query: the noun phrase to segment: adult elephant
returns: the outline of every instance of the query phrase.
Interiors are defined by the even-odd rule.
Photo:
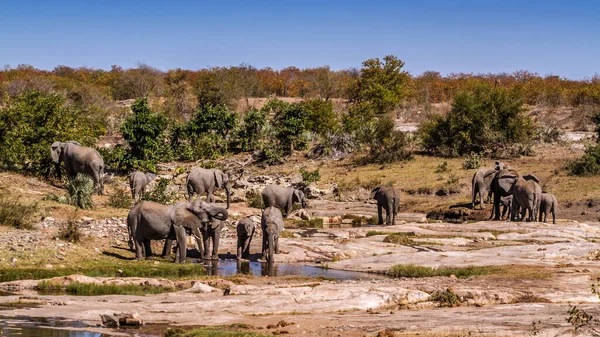
[[[214,202],[214,190],[220,188],[224,188],[227,196],[226,202],[229,209],[230,204],[230,196],[231,186],[229,174],[219,170],[208,169],[193,167],[187,177],[186,185],[189,197],[189,201],[191,202],[194,195],[197,193],[199,197],[205,193],[207,193],[206,202]]]
[[[378,224],[383,225],[382,209],[385,209],[386,213],[386,225],[395,225],[395,217],[398,212],[400,204],[400,195],[398,191],[394,188],[389,186],[379,186],[374,188],[371,192],[370,197],[373,199],[377,200],[378,216]]]
[[[200,238],[202,229],[210,225],[213,220],[226,220],[228,216],[227,209],[198,200],[194,202],[184,202],[169,206],[147,201],[136,204],[128,214],[127,221],[130,238],[135,244],[137,260],[141,260],[152,256],[150,244],[151,240],[167,240],[162,255],[168,255],[172,241],[176,240],[178,247],[176,262],[184,263],[186,256],[186,242],[187,234],[191,233],[196,239],[202,257],[202,242]]]
[[[146,187],[157,175],[153,173],[144,173],[139,171],[135,171],[130,174],[130,185],[132,197],[136,203],[142,198],[145,193]]]
[[[521,220],[525,220],[525,213],[528,212],[528,216],[527,221],[536,221],[542,197],[542,189],[539,184],[539,180],[535,176],[529,175],[527,176],[518,178],[513,187],[513,192],[511,221],[516,221],[519,214],[518,208],[521,208]]]
[[[513,189],[514,185],[520,177],[519,173],[513,169],[508,169],[504,168],[506,169],[499,170],[495,173],[491,183],[491,190],[493,194],[493,201],[494,203],[490,217],[490,219],[499,220],[501,215],[500,208],[501,198],[509,196],[513,194]],[[517,211],[513,208],[510,212],[514,213]]]
[[[282,214],[278,208],[272,206],[265,209],[262,214],[261,222],[262,236],[263,234],[262,243],[262,256],[270,263],[274,263],[274,254],[279,252],[279,237],[284,228],[284,224]]]
[[[286,219],[292,211],[293,204],[297,202],[301,204],[304,209],[307,205],[305,196],[303,192],[292,187],[283,187],[276,185],[267,185],[261,193],[264,208],[267,208],[273,206],[285,212]]]
[[[492,193],[491,186],[492,181],[496,173],[501,170],[506,168],[504,163],[496,161],[494,168],[480,168],[474,175],[472,179],[472,208],[475,209],[476,201],[476,196],[479,195],[479,199],[480,207],[483,211],[484,207],[484,199],[486,199],[489,204],[491,200]]]
[[[80,173],[85,174],[91,177],[99,195],[103,193],[104,161],[100,155],[94,148],[84,147],[79,143],[74,141],[68,141],[66,142],[54,142],[51,146],[51,156],[56,168],[57,173],[60,179],[61,175],[60,164],[64,161],[65,170],[69,179],[72,179]]]

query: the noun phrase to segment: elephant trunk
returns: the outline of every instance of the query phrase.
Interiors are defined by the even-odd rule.
[[[273,263],[274,261],[274,234],[269,233],[268,236],[268,257],[267,259],[268,263]]]
[[[227,205],[226,208],[229,209],[230,205],[230,190],[229,186],[226,186],[225,191],[226,189],[226,201]]]
[[[228,212],[226,208],[218,207],[214,207],[216,208],[213,208],[211,216],[216,219],[219,220],[223,221],[227,219],[228,217]]]
[[[61,169],[60,162],[55,162],[54,164],[55,170],[57,177],[59,180],[62,179],[62,173]]]

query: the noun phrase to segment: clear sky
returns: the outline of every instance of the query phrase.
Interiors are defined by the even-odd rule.
[[[269,66],[276,69],[292,65],[301,68],[328,65],[335,69],[358,67],[364,59],[394,54],[406,63],[405,69],[414,74],[433,69],[444,74],[455,72],[512,72],[520,69],[578,79],[589,77],[600,70],[600,1],[507,0],[421,1],[333,1],[260,1],[256,0],[232,1],[135,1],[131,0],[15,1],[0,1],[0,65],[30,64],[38,68],[51,69],[56,65],[81,66],[108,69],[114,64],[133,68],[139,61],[164,70],[174,68],[197,69],[212,66],[227,66],[248,63],[260,68]]]

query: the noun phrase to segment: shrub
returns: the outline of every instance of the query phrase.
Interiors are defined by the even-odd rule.
[[[316,182],[320,180],[320,173],[318,168],[313,171],[310,171],[305,168],[300,168],[300,173],[302,177],[303,181],[307,183]]]
[[[472,152],[468,155],[467,155],[462,165],[463,169],[467,170],[476,169],[480,168],[481,166],[482,161],[482,157],[479,153]]]
[[[69,197],[69,204],[70,204],[83,209],[90,209],[94,207],[93,201],[91,197],[92,193],[94,193],[94,183],[91,177],[84,174],[80,173],[74,179],[70,180],[67,186],[67,189]]]
[[[352,153],[356,148],[356,140],[354,136],[347,133],[337,132],[332,134],[328,134],[320,137],[320,141],[307,153],[307,157],[313,159],[339,159],[344,158]]]
[[[104,127],[105,123],[103,111],[96,109],[93,114],[75,104],[68,104],[66,98],[58,94],[29,91],[14,97],[9,97],[0,107],[0,169],[24,171],[47,176],[53,166],[49,150],[53,142],[70,140],[77,141],[85,145],[89,145],[100,135],[104,133]]]
[[[409,233],[394,233],[388,235],[384,238],[383,242],[396,244],[401,245],[413,245],[416,243],[409,237]]]
[[[169,180],[165,178],[159,178],[159,179],[154,189],[147,193],[145,193],[142,199],[147,201],[151,201],[166,205],[170,205],[175,203],[178,198],[176,190],[170,190],[169,187],[171,185]]]
[[[122,188],[117,188],[114,193],[109,196],[108,203],[109,206],[115,208],[120,208],[127,209],[131,207],[133,201],[131,196],[131,192],[129,190]]]
[[[225,154],[228,150],[228,137],[231,131],[237,127],[238,123],[238,115],[234,112],[229,110],[227,106],[222,104],[218,105],[207,104],[203,105],[200,105],[195,116],[187,125],[187,134],[192,138],[198,135],[213,134],[211,138],[215,140],[212,146],[215,146]]]
[[[252,151],[258,149],[261,143],[262,138],[264,134],[264,130],[267,122],[266,115],[264,112],[253,109],[244,115],[243,124],[238,135],[240,146],[243,151]]]
[[[438,165],[435,171],[437,173],[445,173],[450,171],[450,168],[448,166],[448,162],[446,161],[445,160],[442,164]]]
[[[257,191],[253,191],[249,193],[248,193],[246,197],[246,202],[248,206],[249,207],[261,209],[263,208],[261,195]]]
[[[460,92],[455,98],[450,112],[445,116],[436,115],[422,125],[419,131],[423,142],[424,149],[436,155],[447,156],[462,156],[472,152],[479,153],[495,153],[504,147],[519,143],[526,143],[534,136],[534,125],[530,118],[522,113],[522,96],[518,91],[492,87],[491,85],[479,85],[472,90]]]
[[[285,154],[290,154],[295,150],[303,150],[307,145],[308,140],[306,134],[306,129],[308,114],[300,104],[294,103],[290,104],[276,99],[271,99],[260,111],[274,115],[272,120],[273,132],[274,136],[278,143],[278,149]]]
[[[566,167],[570,175],[583,176],[591,176],[600,174],[600,144],[595,145],[587,147],[582,157],[576,160],[569,162]]]
[[[485,275],[492,271],[489,267],[478,267],[474,266],[466,267],[442,267],[435,269],[433,268],[415,265],[404,265],[400,264],[392,267],[389,274],[394,277],[420,278],[423,277],[448,276],[454,275],[458,278],[467,278],[472,276]]]
[[[453,293],[451,289],[448,289],[444,291],[436,291],[431,294],[430,300],[435,302],[439,302],[439,307],[454,307],[460,305],[461,302],[459,297],[454,293]]]
[[[26,204],[21,203],[19,197],[14,197],[10,195],[6,188],[0,186],[0,225],[11,226],[20,229],[32,229],[34,216],[38,209],[38,202],[34,202]]]
[[[319,99],[310,99],[300,103],[301,108],[306,111],[307,116],[306,125],[306,129],[312,132],[322,135],[326,135],[335,131],[338,127],[338,123],[337,116],[333,110],[333,103],[330,101],[326,101]]]
[[[403,132],[394,130],[395,124],[390,118],[378,118],[370,129],[364,129],[368,131],[362,137],[364,143],[368,145],[368,152],[366,156],[360,160],[363,163],[377,163],[381,164],[412,159],[411,139]]]
[[[69,242],[75,243],[80,242],[82,235],[80,230],[75,221],[76,213],[71,217],[69,218],[66,224],[63,224],[59,230],[58,237],[63,240]]]

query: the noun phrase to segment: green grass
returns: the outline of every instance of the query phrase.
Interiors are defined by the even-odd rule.
[[[454,275],[458,278],[468,278],[473,276],[486,275],[497,270],[492,267],[480,267],[476,266],[462,267],[443,267],[435,269],[428,267],[413,265],[406,265],[400,264],[392,267],[390,270],[389,274],[394,277],[419,278],[441,276],[448,276]]]
[[[374,236],[379,235],[390,235],[395,233],[393,232],[388,232],[373,230],[366,232],[366,237]]]
[[[0,269],[0,282],[29,279],[42,279],[68,275],[77,274],[93,277],[157,277],[171,279],[179,279],[189,277],[205,275],[205,270],[200,264],[177,264],[170,262],[163,262],[159,264],[155,264],[151,261],[138,262],[132,261],[120,263],[91,263],[79,268],[72,268],[72,267],[52,269],[44,269],[37,267],[30,267],[4,268]]]
[[[167,330],[165,337],[269,337],[275,335],[254,332],[248,331],[239,331],[229,330],[228,331],[229,327],[205,327],[201,328],[196,328],[189,330],[184,330],[179,328]]]
[[[295,227],[300,228],[323,228],[323,219],[321,218],[313,218],[309,220],[294,220],[293,223]]]
[[[38,293],[42,295],[60,295],[65,294],[79,296],[90,296],[113,295],[135,295],[158,294],[175,291],[178,289],[171,287],[162,287],[146,285],[134,285],[130,284],[126,285],[102,284],[86,283],[75,282],[66,286],[50,281],[42,281],[38,284],[37,289]]]
[[[392,243],[402,245],[413,245],[416,243],[409,237],[413,233],[394,233],[388,235],[384,238],[383,242]]]

